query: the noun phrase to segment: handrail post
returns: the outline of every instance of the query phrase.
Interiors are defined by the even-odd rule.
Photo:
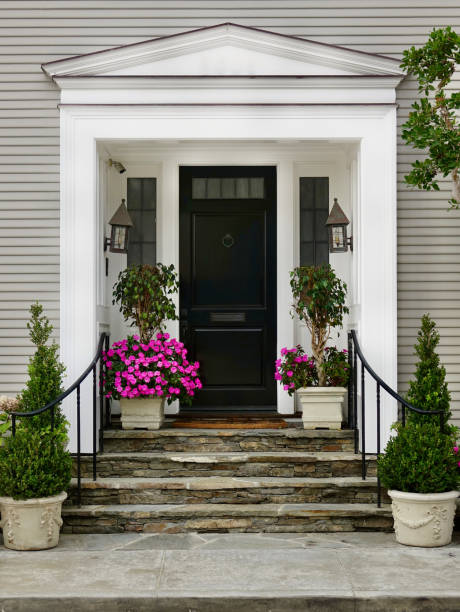
[[[12,417],[12,436],[14,437],[16,434],[16,416],[13,412]]]
[[[365,364],[361,363],[361,443],[362,465],[362,479],[365,480],[366,478],[366,459],[365,436],[365,370],[364,365]]]
[[[359,450],[359,441],[358,418],[358,392],[357,379],[358,375],[357,366],[357,354],[356,347],[354,347],[353,358],[353,386],[354,390],[353,399],[353,412],[354,430],[354,434],[355,454],[358,454]]]
[[[381,422],[380,401],[380,384],[377,380],[376,394],[377,402],[377,458],[380,454]],[[381,505],[381,488],[380,479],[377,473],[377,505],[380,509]]]
[[[348,366],[349,370],[348,391],[348,426],[353,430],[355,425],[353,418],[353,391],[354,393],[353,384],[353,375],[352,377],[353,365],[352,361],[353,359],[353,348],[352,337],[351,332],[348,332]]]
[[[106,426],[110,424],[111,424],[110,400],[108,397],[107,397],[105,397],[105,424]],[[106,334],[105,339],[105,351],[107,352],[109,349],[109,334]],[[107,371],[104,364],[104,369],[106,375]]]
[[[101,351],[98,362],[99,366],[99,417],[100,421],[99,432],[99,448],[100,452],[103,452],[103,447],[104,443],[103,436],[104,414],[104,394],[103,390],[104,370],[104,364]]]
[[[78,385],[76,390],[77,394],[77,501],[79,506],[81,506],[81,422],[80,399],[80,385]]]
[[[93,467],[93,480],[96,480],[96,464],[97,442],[97,421],[96,398],[96,364],[93,367],[93,384],[92,382],[93,388],[93,394],[92,392],[93,398],[93,455],[92,459]]]

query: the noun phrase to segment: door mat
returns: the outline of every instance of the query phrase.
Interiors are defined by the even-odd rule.
[[[280,429],[289,427],[288,423],[281,417],[276,415],[218,415],[214,416],[196,415],[181,415],[172,422],[169,426],[173,428],[210,429]]]

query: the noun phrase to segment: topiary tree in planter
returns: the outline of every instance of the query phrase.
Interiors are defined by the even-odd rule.
[[[162,331],[164,321],[177,319],[174,301],[169,296],[178,291],[177,275],[173,265],[168,266],[158,263],[154,265],[133,265],[120,272],[118,279],[114,286],[113,293],[113,304],[118,304],[126,322],[131,320],[131,326],[135,326],[139,329],[140,341],[147,344],[155,333]]]
[[[440,359],[436,351],[440,338],[436,325],[429,315],[425,313],[421,320],[421,327],[418,333],[418,339],[415,345],[415,350],[418,357],[414,379],[409,384],[409,390],[407,394],[407,400],[414,406],[423,410],[443,410],[445,414],[444,421],[446,425],[450,417],[450,396],[445,378],[446,374],[445,367],[440,363]],[[440,419],[436,416],[422,415],[410,411],[408,417],[412,420],[418,422],[431,422],[434,418],[438,424]]]
[[[62,393],[64,366],[58,361],[58,345],[54,342],[47,344],[53,329],[40,304],[36,303],[31,306],[31,317],[28,327],[31,340],[36,350],[28,366],[29,377],[26,387],[16,401],[11,398],[2,399],[1,406],[8,411],[7,416],[13,411],[18,417],[15,435],[6,436],[0,448],[0,505],[5,547],[19,550],[36,550],[54,547],[58,543],[61,521],[61,506],[67,495],[65,491],[70,484],[72,460],[67,448],[67,423],[60,409],[56,408],[53,421],[49,410],[31,417],[21,416],[21,412],[31,412],[44,407]]]
[[[28,364],[28,378],[25,388],[18,397],[19,403],[19,410],[25,412],[31,412],[42,408],[55,399],[64,391],[63,384],[63,379],[66,367],[60,362],[58,357],[59,347],[55,341],[49,342],[53,329],[47,316],[43,314],[43,306],[37,302],[30,306],[30,320],[27,324],[30,339],[35,348],[35,352]],[[34,417],[22,419],[22,426],[28,429],[40,429],[51,424],[51,411],[47,411]],[[54,423],[57,427],[65,423],[65,419],[59,407],[55,406]]]
[[[349,312],[345,302],[347,286],[338,278],[330,265],[322,265],[320,266],[297,267],[290,273],[291,279],[290,283],[294,301],[293,308],[299,319],[305,322],[311,334],[311,343],[312,353],[316,366],[319,386],[326,386],[327,376],[323,366],[325,359],[325,349],[333,328],[342,326],[344,314]]]
[[[452,426],[445,426],[442,432],[438,418],[432,420],[417,422],[410,419],[405,427],[400,423],[394,425],[397,435],[389,440],[384,453],[378,459],[378,476],[392,499],[392,509],[397,542],[407,545],[429,547],[446,545],[451,541],[458,489],[460,483],[459,450],[455,443],[457,429]]]

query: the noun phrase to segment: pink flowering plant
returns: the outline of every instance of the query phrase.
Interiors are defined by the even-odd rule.
[[[285,347],[281,349],[281,358],[276,360],[275,365],[275,379],[282,384],[284,389],[289,395],[293,395],[296,389],[319,385],[317,369],[314,358],[307,355],[299,344],[296,347],[289,349]],[[329,347],[325,349],[325,359],[322,365],[325,374],[326,386],[347,386],[349,375],[349,367],[347,359],[347,350],[340,351],[335,347]]]
[[[155,337],[146,342],[141,342],[138,335],[134,335],[115,343],[103,355],[106,373],[104,380],[104,392],[106,396],[114,399],[127,398],[155,397],[164,398],[170,403],[176,399],[185,404],[190,404],[197,390],[203,387],[198,375],[199,362],[189,362],[184,344],[171,337],[166,333],[157,333]]]
[[[299,388],[317,385],[318,379],[314,359],[305,353],[300,345],[289,349],[285,347],[281,349],[281,358],[276,360],[275,365],[275,380],[279,381],[283,386],[284,390],[288,392],[289,395],[293,395],[295,390]]]

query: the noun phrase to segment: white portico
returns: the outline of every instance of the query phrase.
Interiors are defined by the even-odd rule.
[[[392,387],[396,387],[396,121],[395,88],[403,76],[396,60],[231,24],[224,24],[46,64],[42,67],[61,89],[61,353],[70,380],[77,378],[91,359],[99,330],[110,328],[110,298],[106,286],[103,238],[114,202],[105,203],[104,160],[113,155],[128,167],[127,176],[153,176],[157,178],[157,259],[179,267],[179,167],[184,166],[275,166],[277,179],[276,272],[276,349],[300,341],[297,327],[290,314],[289,270],[299,263],[299,177],[328,177],[330,198],[337,197],[352,223],[354,252],[332,256],[331,264],[349,285],[350,317],[346,325],[357,329],[363,350],[373,367]],[[278,391],[277,411],[287,413],[294,411],[290,397]],[[395,407],[389,402],[382,427],[387,433],[394,418]],[[83,444],[91,444],[90,418],[83,432]]]

